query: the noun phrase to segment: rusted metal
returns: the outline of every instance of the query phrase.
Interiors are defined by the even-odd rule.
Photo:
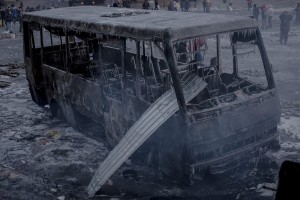
[[[176,106],[176,98],[173,91],[168,91],[149,107],[134,125],[130,129],[115,148],[114,148],[100,166],[96,172],[91,182],[88,187],[88,193],[90,197],[93,197],[94,195],[113,173],[136,151],[138,147],[142,145],[156,130],[178,110],[178,106]],[[183,84],[183,88],[185,93],[186,100],[187,102],[196,96],[199,92],[205,88],[206,85],[207,84],[195,75]]]
[[[82,123],[83,119],[87,118],[103,124],[106,140],[111,147],[116,147],[100,167],[89,187],[89,195],[92,196],[118,167],[134,152],[143,156],[147,155],[154,150],[156,164],[160,171],[167,176],[190,182],[195,172],[201,175],[208,171],[215,174],[224,172],[255,156],[265,153],[278,138],[277,127],[280,116],[279,101],[270,65],[258,27],[252,19],[234,16],[230,18],[219,15],[192,13],[182,13],[182,17],[177,17],[178,13],[159,11],[151,11],[134,16],[131,9],[118,9],[95,7],[82,7],[78,8],[63,8],[24,14],[24,61],[32,99],[40,106],[49,105],[52,114],[63,117],[74,126]],[[267,81],[267,86],[248,80],[249,76],[242,76],[243,67],[249,67],[239,60],[240,56],[254,52],[256,45],[260,51],[256,54],[262,58],[262,79]],[[228,43],[229,57],[222,56],[222,45],[224,40]],[[225,72],[226,63],[224,59],[232,59],[232,72]],[[35,31],[40,31],[41,48],[36,45]],[[250,45],[250,51],[241,52],[237,45]],[[212,48],[217,48],[212,55],[203,55]],[[198,46],[197,39],[205,40],[205,46]],[[45,35],[49,35],[50,41],[46,41]],[[187,83],[194,83],[190,88]],[[161,99],[167,100],[165,105]],[[62,37],[67,37],[63,42]]]

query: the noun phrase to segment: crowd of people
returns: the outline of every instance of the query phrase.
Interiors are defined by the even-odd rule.
[[[19,26],[19,32],[22,32],[22,18],[23,12],[31,12],[35,11],[44,10],[46,9],[46,6],[42,6],[38,5],[35,7],[31,7],[27,6],[24,11],[24,9],[23,2],[21,1],[20,0],[19,7],[17,7],[13,4],[5,6],[7,7],[2,7],[0,11],[1,12],[0,19],[1,20],[0,27],[5,27],[8,32],[12,33],[12,26],[18,24]]]
[[[271,28],[273,27],[272,23],[273,17],[273,7],[271,5],[267,5],[265,4],[260,7],[259,7],[255,4],[254,3],[253,8],[251,4],[250,10],[252,7],[253,11],[253,14],[254,18],[258,21],[260,14],[261,16],[262,24],[262,28]],[[248,5],[248,10],[249,8],[249,3]]]
[[[131,3],[132,5],[131,0],[128,0],[118,1],[119,0],[115,1],[111,7],[118,7],[131,8]]]
[[[208,13],[210,12],[210,10],[212,3],[211,4],[210,0],[203,0],[202,4],[203,6],[203,12]]]
[[[168,10],[171,11],[180,11],[180,10],[184,12],[188,12],[192,6],[192,3],[195,9],[196,7],[196,0],[171,0],[168,5]],[[211,4],[210,0],[205,0],[201,3],[203,4],[203,8],[204,12],[209,13],[210,11]]]
[[[293,19],[293,15],[295,15],[295,23],[296,25],[300,25],[300,3],[297,3],[297,5],[295,9],[294,9],[292,13],[290,13],[287,11],[283,11],[280,15],[279,17],[280,21],[280,43],[283,44],[287,44],[289,32],[290,32],[290,25]],[[258,7],[255,3],[252,7],[252,0],[247,0],[248,8],[248,10],[252,9],[252,13],[254,18],[259,22],[259,18],[261,15],[261,26],[263,29],[272,28],[273,26],[273,22],[272,24],[273,19],[273,15],[274,11],[271,5],[265,5],[265,4],[260,7]]]
[[[1,25],[6,27],[6,31],[12,33],[12,25],[19,23],[19,32],[22,32],[21,19],[22,21],[23,4],[21,0],[20,5],[18,8],[13,4],[5,8],[1,8],[0,12],[1,14]]]
[[[188,12],[190,10],[191,6],[191,2],[188,0],[183,0],[177,1],[179,0],[174,0],[173,2],[173,0],[169,2],[168,6],[168,10],[171,11],[179,11]]]

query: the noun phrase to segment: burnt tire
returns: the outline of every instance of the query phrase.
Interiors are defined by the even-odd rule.
[[[65,120],[65,117],[63,111],[58,103],[54,100],[52,100],[49,105],[51,114],[52,114],[52,116],[60,119]]]
[[[29,91],[32,99],[36,104],[37,102],[37,101],[35,93],[31,85],[29,85]]]
[[[44,105],[48,104],[47,99],[45,93],[45,92],[35,89],[33,86],[29,84],[29,91],[31,95],[32,99],[36,104],[40,106],[44,106]]]

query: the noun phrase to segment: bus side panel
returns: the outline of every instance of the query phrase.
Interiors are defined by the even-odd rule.
[[[44,65],[43,68],[44,75],[48,101],[51,107],[51,102],[55,101],[59,104],[61,108],[66,107],[65,105],[71,106],[72,112],[77,112],[95,121],[99,121],[99,120],[103,114],[103,106],[100,89],[99,85],[94,82],[66,72],[49,66]]]

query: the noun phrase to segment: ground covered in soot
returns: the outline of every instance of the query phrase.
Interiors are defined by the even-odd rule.
[[[21,36],[17,34],[13,39],[0,39],[0,174],[0,199],[87,199],[85,190],[99,164],[109,152],[107,146],[102,138],[96,138],[88,137],[89,133],[96,132],[101,132],[101,127],[79,131],[75,130],[65,123],[53,117],[45,110],[35,105],[31,99],[22,63],[22,43]],[[223,199],[258,199],[265,200],[274,199],[274,193],[262,186],[276,188],[277,175],[279,167],[282,161],[288,159],[300,162],[300,70],[299,66],[300,60],[300,27],[292,26],[291,35],[288,45],[279,45],[279,37],[278,16],[274,16],[275,24],[273,29],[261,30],[270,60],[273,65],[275,79],[281,100],[282,116],[279,128],[281,149],[275,152],[269,152],[258,160],[252,161],[243,165],[239,168],[220,176],[209,177],[205,180],[197,179],[194,185],[187,187],[171,181],[160,179],[156,172],[148,168],[135,164],[128,160],[122,168],[116,172],[103,189],[103,193],[96,195],[95,199]],[[250,75],[259,76],[256,72],[249,70]]]

